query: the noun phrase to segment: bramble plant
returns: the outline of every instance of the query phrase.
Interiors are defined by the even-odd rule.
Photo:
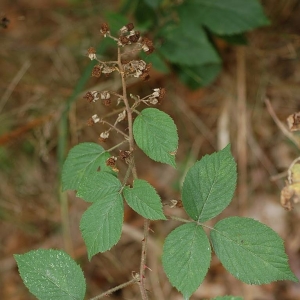
[[[105,62],[98,59],[95,48],[88,48],[89,59],[97,61],[91,75],[97,77],[117,72],[122,83],[122,93],[108,90],[88,92],[84,98],[89,102],[99,102],[107,106],[121,107],[115,111],[115,123],[110,123],[103,117],[94,114],[87,123],[92,126],[96,123],[105,124],[108,128],[99,135],[100,142],[107,140],[114,131],[124,137],[121,142],[107,150],[95,143],[81,143],[70,150],[62,171],[62,182],[63,190],[77,190],[77,196],[92,204],[81,217],[80,229],[87,248],[88,258],[108,250],[120,241],[124,211],[124,200],[137,213],[144,218],[144,237],[142,243],[140,270],[135,273],[132,280],[94,297],[93,300],[102,298],[130,284],[138,283],[142,300],[149,299],[146,286],[147,276],[147,254],[150,220],[178,220],[185,224],[178,227],[167,236],[163,248],[162,265],[172,285],[183,294],[184,299],[189,299],[203,281],[209,268],[212,252],[211,246],[226,269],[235,277],[248,284],[264,284],[279,280],[299,281],[290,269],[282,240],[272,229],[254,219],[235,216],[223,219],[211,227],[204,223],[220,214],[231,202],[236,186],[237,177],[236,164],[230,150],[230,145],[215,153],[205,156],[191,167],[186,175],[182,188],[182,205],[190,219],[183,219],[175,216],[165,215],[160,197],[152,185],[137,176],[135,152],[138,146],[151,160],[176,166],[175,157],[178,146],[177,128],[171,117],[153,106],[158,105],[166,95],[163,87],[156,88],[150,95],[142,96],[128,94],[127,80],[132,77],[148,80],[150,67],[143,59],[135,59],[140,50],[150,55],[154,50],[153,42],[146,38],[142,38],[131,23],[121,28],[117,37],[112,35],[108,26],[105,22],[101,27],[102,34],[117,43],[117,60]],[[22,255],[15,255],[21,277],[31,293],[40,299],[84,299],[86,287],[85,281],[81,268],[64,251],[51,250],[34,250]],[[119,161],[126,165],[127,170],[123,178],[119,178]],[[221,300],[241,300],[241,297],[224,296],[215,298]],[[138,111],[141,104],[149,107]],[[209,238],[203,228],[209,229],[210,233]],[[120,123],[126,123],[124,130]]]

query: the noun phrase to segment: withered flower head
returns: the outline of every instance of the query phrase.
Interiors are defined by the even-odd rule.
[[[116,166],[117,157],[113,156],[112,156],[106,160],[106,165],[112,168],[113,171],[117,172],[119,171],[117,167]]]
[[[87,101],[91,103],[91,102],[95,102],[99,99],[98,94],[100,94],[96,91],[91,91],[93,92],[87,92],[83,98],[87,100]]]
[[[87,124],[89,126],[93,126],[95,124],[100,122],[100,119],[96,113],[95,115],[94,115],[90,118],[88,119]]]
[[[151,54],[154,50],[155,49],[153,43],[150,39],[146,38],[143,38],[141,42],[143,51],[147,54]]]
[[[119,150],[119,155],[120,159],[125,160],[129,158],[131,154],[131,152],[127,150]]]
[[[107,23],[103,23],[102,22],[100,31],[106,38],[107,33],[109,33],[110,29],[109,30],[109,25]]]
[[[88,51],[88,57],[92,60],[96,59],[97,58],[96,55],[96,51],[94,47],[89,47],[87,53]]]
[[[119,38],[119,42],[120,46],[122,45],[126,45],[130,44],[130,41],[128,37],[124,36],[120,36]]]
[[[92,72],[92,76],[95,77],[99,78],[101,76],[102,70],[102,66],[100,65],[95,65],[93,68]]]
[[[138,31],[132,31],[128,36],[128,37],[130,41],[130,42],[134,43],[138,42],[138,41],[140,38],[140,32]]]
[[[130,31],[134,29],[134,27],[133,23],[128,23],[126,26],[127,30]]]
[[[129,31],[133,30],[134,26],[133,23],[130,23],[124,26],[120,29],[120,34],[123,35],[127,33]]]

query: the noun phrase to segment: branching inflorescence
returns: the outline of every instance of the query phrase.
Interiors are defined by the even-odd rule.
[[[97,91],[90,91],[85,94],[84,98],[90,103],[99,101],[105,106],[110,106],[112,105],[124,107],[118,114],[113,124],[111,124],[103,118],[95,114],[88,120],[87,125],[92,126],[97,123],[102,123],[108,125],[109,129],[100,133],[99,141],[104,142],[108,139],[111,131],[115,131],[123,135],[124,141],[129,143],[129,150],[119,150],[119,158],[129,166],[128,170],[132,172],[133,178],[137,180],[137,176],[133,152],[135,148],[135,144],[133,134],[133,113],[138,114],[137,108],[142,103],[148,106],[154,106],[160,104],[166,93],[164,88],[159,87],[154,89],[152,94],[142,97],[138,95],[128,95],[126,80],[133,77],[146,81],[150,79],[149,72],[151,68],[151,64],[147,64],[143,59],[137,59],[137,54],[142,51],[149,55],[154,51],[153,42],[149,39],[141,36],[139,31],[134,30],[134,25],[130,23],[122,27],[119,31],[118,37],[113,36],[107,23],[102,23],[100,32],[107,38],[110,38],[116,42],[118,51],[117,52],[117,61],[102,61],[97,58],[95,47],[90,47],[87,54],[90,59],[99,62],[93,67],[92,76],[98,78],[104,75],[108,76],[115,71],[119,73],[122,85],[122,94],[111,90]],[[147,295],[144,283],[144,277],[146,257],[146,250],[149,222],[145,220],[144,236],[139,279],[142,299],[147,299]],[[116,165],[117,157],[112,156],[106,160],[107,166],[111,167],[113,171],[118,171]],[[126,133],[116,126],[125,119],[127,119],[128,125],[128,132]],[[126,172],[125,184],[130,174]]]
[[[100,91],[88,91],[84,97],[88,102],[96,102],[100,101],[103,105],[108,106],[114,105],[124,107],[122,111],[118,113],[115,123],[111,124],[95,113],[87,122],[90,127],[96,123],[102,123],[108,125],[109,129],[100,133],[99,141],[103,142],[107,140],[112,130],[122,134],[124,138],[129,144],[129,150],[123,151],[121,149],[119,157],[129,163],[134,175],[136,173],[132,153],[134,149],[134,142],[132,129],[133,121],[132,113],[137,113],[136,109],[142,102],[148,106],[152,106],[160,104],[165,95],[165,88],[155,88],[151,94],[143,97],[136,95],[128,95],[127,90],[126,80],[133,77],[141,79],[146,82],[150,77],[149,73],[151,66],[141,59],[136,59],[137,54],[142,51],[150,55],[154,50],[153,42],[149,39],[141,36],[139,31],[134,30],[134,25],[130,23],[120,29],[118,37],[112,36],[109,27],[107,23],[102,23],[100,31],[104,37],[110,38],[115,41],[118,47],[117,57],[117,61],[102,61],[97,58],[95,47],[90,47],[87,54],[90,59],[99,62],[94,67],[92,71],[92,76],[98,78],[103,75],[108,76],[113,72],[119,72],[122,83],[122,94],[117,92],[108,90]],[[127,118],[128,126],[128,135],[116,126]],[[116,170],[115,165],[116,157],[110,159],[106,162]]]

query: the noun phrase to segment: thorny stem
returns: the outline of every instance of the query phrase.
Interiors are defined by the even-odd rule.
[[[132,154],[132,157],[130,163],[133,176],[134,180],[137,179],[137,174],[135,165],[133,152],[134,150],[133,126],[132,110],[130,107],[127,96],[127,92],[125,78],[124,69],[121,60],[121,49],[122,48],[118,47],[118,65],[120,72],[122,82],[123,96],[123,100],[126,108],[127,114],[128,123],[129,139],[128,138],[129,144],[129,149]],[[149,224],[149,220],[145,219],[144,224],[144,238],[142,242],[142,249],[140,267],[140,273],[139,275],[140,279],[139,284],[142,300],[148,300],[148,297],[145,285],[145,267],[147,250],[148,232]]]
[[[91,298],[90,300],[97,300],[108,296],[114,292],[123,288],[139,281],[139,276],[136,276],[131,280],[115,287],[101,294],[96,296],[96,297]]]

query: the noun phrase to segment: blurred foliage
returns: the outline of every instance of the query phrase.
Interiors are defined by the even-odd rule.
[[[130,20],[134,20],[136,28],[145,34],[149,35],[155,42],[156,54],[148,57],[147,62],[151,62],[156,69],[163,73],[167,73],[173,70],[185,84],[194,89],[208,85],[214,81],[222,69],[222,60],[215,42],[216,38],[221,39],[230,44],[244,45],[248,43],[244,33],[261,26],[268,25],[269,21],[264,14],[262,7],[257,0],[249,0],[245,2],[238,0],[215,0],[213,3],[209,0],[172,1],[168,0],[157,0],[153,1],[145,0],[141,1],[135,0],[124,0],[118,13],[111,14],[107,15],[107,21],[115,30],[117,23],[120,27],[125,24],[119,20],[125,21],[123,16],[126,15]]]

